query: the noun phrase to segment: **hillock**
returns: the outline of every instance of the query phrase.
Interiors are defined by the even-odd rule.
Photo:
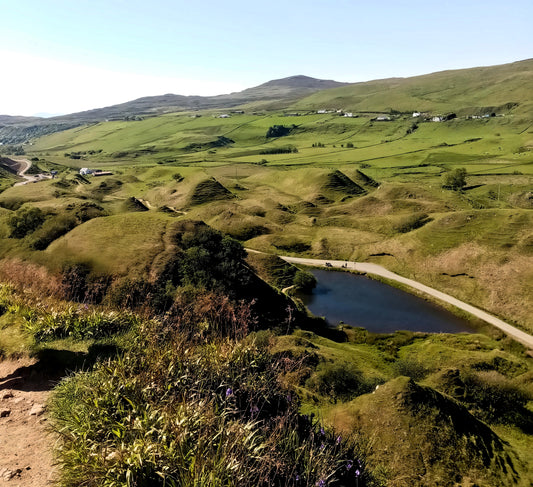
[[[407,377],[399,377],[379,387],[374,393],[359,397],[347,406],[355,428],[373,439],[374,445],[368,461],[374,466],[384,462],[393,474],[390,485],[439,486],[460,484],[470,478],[475,478],[484,485],[518,485],[520,480],[514,464],[517,460],[513,453],[488,426],[475,418],[463,407],[453,400],[430,388],[419,385]]]
[[[348,195],[361,195],[366,193],[366,190],[356,183],[342,172],[338,170],[327,174],[327,179],[323,187],[326,189],[341,193]]]
[[[190,205],[198,205],[204,203],[213,201],[230,199],[235,198],[233,194],[219,182],[214,178],[210,178],[202,181],[195,186],[190,196]]]

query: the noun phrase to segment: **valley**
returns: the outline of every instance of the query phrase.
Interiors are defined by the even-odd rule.
[[[13,119],[0,128],[0,358],[31,360],[64,378],[54,390],[47,415],[62,438],[57,451],[63,485],[242,485],[247,477],[255,485],[317,485],[382,486],[458,486],[531,485],[533,464],[533,103],[533,61],[349,85],[299,76],[273,81],[236,94],[200,99],[167,95],[41,121]],[[310,315],[300,294],[314,283],[307,266],[328,266],[370,275],[406,290],[431,294],[472,325],[473,333],[434,333],[401,330],[379,333]]]

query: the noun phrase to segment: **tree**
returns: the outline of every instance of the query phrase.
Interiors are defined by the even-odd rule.
[[[317,282],[316,278],[310,273],[302,270],[298,270],[295,274],[293,281],[294,286],[299,290],[306,293],[310,293],[315,286],[316,286]]]
[[[443,187],[447,189],[458,190],[462,189],[466,184],[466,175],[467,173],[465,168],[458,168],[446,173],[444,179]]]
[[[38,207],[24,207],[8,218],[8,224],[11,230],[10,235],[11,238],[22,238],[31,233],[41,226],[45,220],[45,215]]]

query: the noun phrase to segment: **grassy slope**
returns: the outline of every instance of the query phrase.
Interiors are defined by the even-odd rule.
[[[373,468],[384,471],[391,485],[408,485],[449,485],[451,471],[463,480],[453,479],[461,486],[476,481],[481,485],[529,485],[531,475],[526,466],[531,460],[531,435],[519,426],[501,424],[497,421],[487,421],[480,411],[470,410],[476,419],[468,415],[465,408],[457,408],[442,380],[451,371],[457,371],[463,377],[483,371],[492,371],[488,377],[497,377],[498,384],[509,384],[532,392],[530,381],[532,362],[520,349],[514,350],[503,341],[482,335],[428,335],[403,332],[385,336],[374,335],[346,327],[348,341],[340,343],[303,331],[277,339],[275,351],[290,350],[295,357],[310,357],[302,363],[318,364],[293,375],[289,374],[286,379],[298,388],[304,400],[304,412],[313,412],[346,435],[356,430],[371,439],[368,446],[368,458]],[[335,397],[317,391],[315,378],[337,365],[346,370],[360,371],[359,381],[368,384],[365,393],[380,383],[379,389],[367,394],[353,393],[346,385],[342,390],[347,392],[347,396]],[[466,430],[480,427],[479,418],[488,423],[506,445],[503,449],[499,446],[489,455],[493,458],[484,466],[479,457],[483,451],[482,442],[500,441],[494,437],[478,438],[478,444],[469,444],[469,438],[481,433]],[[413,377],[420,385],[428,388],[423,390],[408,384],[406,375]],[[453,458],[453,467],[445,466],[449,458]],[[466,431],[461,437],[461,427]],[[498,475],[510,475],[504,479]]]
[[[395,78],[355,84],[314,94],[296,103],[294,109],[305,109],[317,107],[332,108],[342,108],[348,111],[388,111],[392,109],[400,111],[424,111],[438,113],[478,114],[488,107],[500,107],[508,103],[520,103],[516,110],[517,113],[530,113],[533,107],[531,103],[532,93],[531,77],[533,70],[533,59],[504,65],[447,71],[409,78]]]

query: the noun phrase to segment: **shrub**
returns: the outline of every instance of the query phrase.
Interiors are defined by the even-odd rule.
[[[294,146],[287,146],[283,147],[275,147],[261,150],[259,154],[265,155],[276,154],[297,153],[298,153],[298,149]]]
[[[90,338],[94,339],[112,336],[125,331],[133,326],[138,321],[134,315],[123,312],[104,312],[90,311],[87,306],[68,306],[62,309],[47,309],[28,312],[24,317],[26,329],[34,336],[36,341],[46,341],[61,338],[71,337],[78,340]]]
[[[294,276],[293,285],[299,290],[305,293],[310,293],[316,287],[317,281],[313,274],[309,272],[302,270],[297,270]]]
[[[458,168],[448,172],[444,176],[443,188],[454,190],[459,190],[466,186],[466,177],[467,173],[465,168]]]
[[[371,391],[374,386],[374,384],[364,379],[362,372],[356,368],[353,364],[341,363],[329,364],[322,366],[306,383],[307,387],[322,395],[331,397],[335,402],[339,399],[344,400],[350,400],[357,396]]]
[[[486,372],[468,373],[461,375],[465,386],[465,392],[464,401],[469,407],[474,409],[483,419],[490,422],[513,423],[521,424],[525,422],[528,423],[528,429],[533,428],[533,415],[524,409],[528,401],[532,399],[531,395],[517,386],[510,380],[496,371],[490,371]]]
[[[409,377],[416,381],[419,381],[423,379],[429,374],[430,370],[418,361],[414,359],[408,358],[396,360],[393,366],[393,368],[397,375]]]
[[[291,127],[286,127],[283,125],[274,125],[268,128],[266,135],[266,138],[280,137],[288,135],[291,131]]]
[[[41,226],[45,219],[44,213],[38,207],[25,207],[16,211],[15,214],[10,216],[7,223],[10,228],[10,237],[20,239],[31,233]]]

